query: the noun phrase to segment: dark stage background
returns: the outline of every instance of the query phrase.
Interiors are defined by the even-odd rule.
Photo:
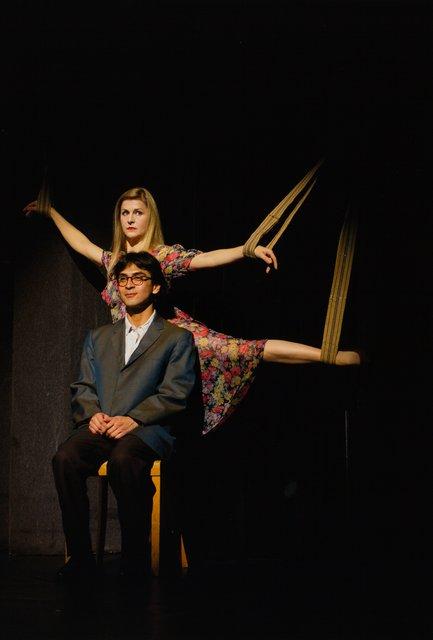
[[[91,3],[17,2],[6,11],[3,65],[2,139],[3,145],[2,357],[1,546],[12,554],[61,554],[63,539],[50,468],[50,457],[69,430],[69,384],[76,374],[82,341],[88,329],[109,319],[98,292],[104,287],[102,275],[68,250],[48,219],[21,217],[21,208],[37,194],[46,164],[56,208],[101,246],[110,245],[112,208],[119,193],[133,185],[145,185],[157,198],[167,242],[208,250],[242,244],[262,218],[321,156],[326,159],[314,192],[276,248],[281,269],[267,277],[261,265],[251,261],[192,275],[174,286],[173,302],[213,328],[242,337],[274,337],[320,345],[340,225],[348,200],[359,208],[360,231],[341,346],[365,348],[372,362],[360,371],[263,365],[250,395],[229,422],[202,442],[206,473],[199,479],[206,491],[208,508],[202,531],[208,563],[267,558],[311,562],[324,574],[342,567],[347,579],[388,589],[408,573],[417,581],[429,574],[431,472],[430,363],[431,236],[429,232],[431,167],[425,160],[430,147],[431,65],[431,7],[428,3],[220,2],[145,3],[125,1],[97,6]],[[119,547],[114,521],[108,547]]]

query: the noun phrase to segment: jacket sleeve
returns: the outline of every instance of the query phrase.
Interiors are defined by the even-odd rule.
[[[186,409],[189,397],[196,382],[196,366],[197,356],[192,333],[185,330],[178,338],[169,358],[164,376],[155,393],[144,400],[128,412],[129,416],[143,426],[158,424],[179,413]]]
[[[94,360],[94,349],[91,330],[86,337],[83,348],[81,359],[79,379],[71,385],[71,390],[72,398],[71,400],[72,418],[76,428],[90,421],[91,417],[96,413],[101,411],[96,389],[96,384]]]

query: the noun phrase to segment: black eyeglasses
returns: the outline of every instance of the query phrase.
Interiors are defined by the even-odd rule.
[[[138,286],[142,285],[145,281],[151,280],[151,277],[146,276],[142,275],[138,275],[130,276],[120,275],[117,279],[118,286],[122,287],[127,286],[129,279],[133,285]]]

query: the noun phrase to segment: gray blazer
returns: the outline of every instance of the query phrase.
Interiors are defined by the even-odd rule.
[[[79,379],[71,385],[72,399],[72,416],[76,428],[85,427],[94,414],[101,411],[111,416],[128,415],[140,424],[132,433],[136,434],[162,458],[168,457],[173,448],[175,427],[184,419],[190,396],[197,381],[196,367],[197,357],[192,334],[188,331],[177,327],[157,315],[125,366],[125,334],[124,319],[113,325],[106,325],[90,331],[86,338],[83,349]]]

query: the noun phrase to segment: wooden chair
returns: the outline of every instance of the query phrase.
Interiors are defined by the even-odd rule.
[[[151,554],[151,572],[156,576],[160,575],[161,565],[161,553],[163,549],[165,561],[164,565],[172,570],[179,568],[188,568],[188,564],[182,537],[178,532],[172,528],[165,512],[167,508],[165,503],[163,490],[164,480],[162,473],[163,465],[160,460],[156,460],[151,469],[151,477],[155,487],[155,493],[153,497],[153,506],[152,510],[150,544]],[[108,493],[107,462],[104,462],[100,467],[97,474],[98,482],[97,513],[96,560],[98,566],[102,565],[104,556],[107,519]],[[164,527],[169,529],[169,531],[164,530]]]

